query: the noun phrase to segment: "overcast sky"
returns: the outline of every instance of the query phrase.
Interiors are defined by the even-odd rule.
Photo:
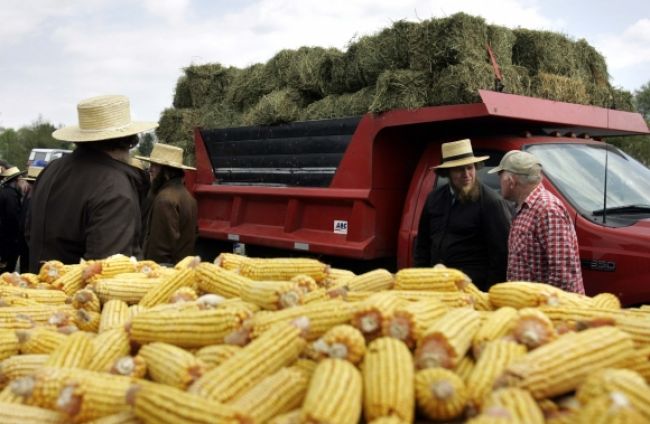
[[[575,39],[584,38],[606,57],[612,84],[633,91],[650,81],[650,0],[499,0],[239,0],[0,0],[0,127],[18,128],[31,123],[40,117],[56,125],[73,125],[77,124],[76,105],[80,99],[102,94],[125,94],[131,98],[133,119],[157,121],[162,110],[171,106],[176,81],[187,65],[217,62],[240,67],[266,61],[281,49],[314,46],[344,48],[353,37],[374,33],[401,19],[415,21],[447,16],[460,11],[484,17],[488,23],[561,32]]]

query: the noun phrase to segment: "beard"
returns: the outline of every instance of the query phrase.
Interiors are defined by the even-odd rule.
[[[478,178],[470,185],[466,186],[458,187],[452,184],[452,188],[458,200],[461,204],[475,202],[479,199],[480,192]]]

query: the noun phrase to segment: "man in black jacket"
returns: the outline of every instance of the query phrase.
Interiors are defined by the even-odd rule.
[[[421,216],[414,254],[414,266],[425,267],[441,263],[448,267],[459,269],[467,274],[481,290],[486,290],[495,283],[506,281],[507,255],[507,246],[511,217],[511,208],[498,194],[478,180],[476,171],[489,156],[474,156],[470,140],[466,139],[442,144],[443,163],[435,167],[437,175],[449,178],[449,183],[431,192],[428,197]]]
[[[23,236],[19,228],[19,219],[21,212],[22,198],[22,194],[17,185],[17,178],[24,174],[26,171],[21,171],[16,167],[10,167],[3,171],[0,175],[1,180],[0,185],[0,273],[5,272],[15,272],[16,266],[20,251],[20,241]]]

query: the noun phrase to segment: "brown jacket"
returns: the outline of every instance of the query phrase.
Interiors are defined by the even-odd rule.
[[[196,201],[187,190],[179,177],[165,182],[160,190],[154,197],[148,214],[146,235],[144,245],[144,258],[167,264],[175,264],[186,256],[193,255],[194,251],[197,233],[197,206]]]
[[[78,263],[82,259],[97,259],[120,253],[131,256],[140,256],[141,211],[140,205],[148,187],[148,179],[145,172],[112,158],[105,153],[96,151],[81,144],[73,153],[50,163],[42,172],[34,185],[31,203],[31,215],[28,225],[30,256],[30,272],[38,272],[41,261],[56,259],[66,264]]]

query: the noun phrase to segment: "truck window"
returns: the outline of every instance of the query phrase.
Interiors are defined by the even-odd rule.
[[[534,154],[540,159],[546,176],[574,207],[584,215],[596,221],[600,220],[594,212],[603,210],[606,151],[607,153],[607,209],[626,207],[650,207],[650,170],[631,157],[612,146],[603,144],[557,144],[529,145],[526,150]]]
[[[500,193],[500,184],[498,175],[494,174],[488,174],[487,172],[498,165],[505,152],[496,150],[474,149],[474,156],[489,156],[489,159],[485,160],[483,168],[479,169],[477,175],[479,180],[494,190]],[[448,179],[443,177],[437,177],[435,185],[435,189],[448,183]]]

